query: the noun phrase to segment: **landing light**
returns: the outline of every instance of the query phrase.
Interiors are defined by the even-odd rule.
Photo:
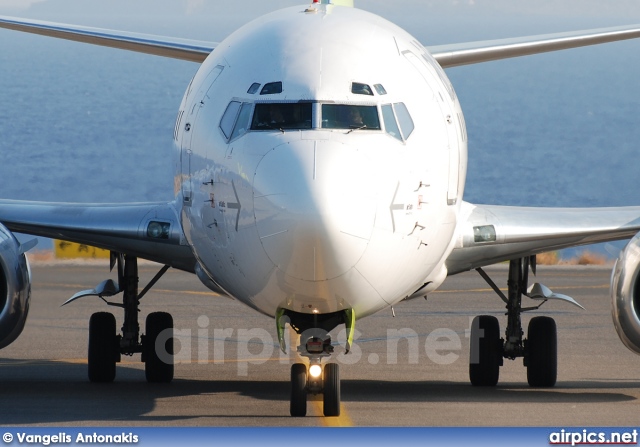
[[[320,365],[314,364],[315,365],[311,365],[309,369],[309,374],[312,376],[310,377],[316,378],[320,377],[321,373],[322,373],[322,369]]]
[[[147,236],[152,238],[159,239],[168,239],[170,231],[170,224],[166,222],[151,221],[148,225],[147,230]]]
[[[474,242],[496,242],[496,233],[494,225],[486,225],[484,226],[477,226],[473,227],[474,235]]]

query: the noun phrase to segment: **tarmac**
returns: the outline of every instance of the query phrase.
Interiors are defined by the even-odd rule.
[[[322,416],[322,396],[310,397],[307,418],[289,417],[289,370],[295,355],[279,354],[274,321],[231,299],[212,294],[192,275],[171,269],[141,301],[140,326],[147,313],[160,310],[172,313],[177,336],[175,378],[171,384],[147,384],[139,355],[122,358],[113,384],[93,384],[88,382],[86,358],[89,316],[96,311],[113,311],[120,327],[123,312],[91,296],[61,308],[61,304],[77,291],[91,288],[110,276],[107,260],[83,264],[36,263],[33,267],[33,290],[30,313],[24,332],[14,343],[0,351],[0,424],[7,426],[450,426],[637,426],[640,394],[640,358],[622,345],[611,321],[609,286],[611,267],[539,266],[537,280],[555,291],[575,298],[586,310],[561,302],[547,302],[538,310],[523,314],[524,329],[530,318],[539,314],[554,317],[558,327],[558,382],[554,388],[530,388],[521,359],[505,360],[497,387],[473,388],[468,382],[468,333],[472,317],[481,314],[496,315],[504,326],[504,304],[475,271],[449,277],[441,289],[425,299],[407,301],[395,306],[395,318],[390,309],[357,322],[356,348],[346,356],[342,346],[336,346],[336,360],[341,368],[342,416],[328,419]],[[500,287],[506,286],[507,268],[503,264],[486,270]],[[141,289],[160,266],[145,264],[140,266]]]

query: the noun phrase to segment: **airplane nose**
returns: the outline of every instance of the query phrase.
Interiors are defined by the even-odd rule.
[[[257,229],[263,247],[267,255],[280,271],[294,278],[310,281],[321,281],[335,278],[348,272],[363,255],[372,234],[376,211],[375,200],[371,192],[372,175],[366,157],[355,149],[343,144],[331,141],[300,140],[277,146],[266,154],[257,167],[254,182],[254,209]]]

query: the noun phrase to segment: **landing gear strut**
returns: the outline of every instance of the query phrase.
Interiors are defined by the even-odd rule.
[[[507,326],[504,339],[500,339],[498,318],[486,315],[477,317],[472,322],[470,346],[471,350],[469,373],[472,386],[495,386],[499,378],[499,368],[503,363],[503,358],[514,360],[519,357],[523,357],[529,385],[539,387],[551,387],[555,385],[557,374],[557,333],[554,319],[547,317],[535,317],[529,322],[528,336],[525,340],[522,327],[521,312],[538,309],[548,299],[562,299],[575,303],[571,298],[549,292],[546,296],[533,295],[527,291],[529,268],[535,273],[535,256],[509,261],[508,293],[506,297],[481,268],[476,269],[480,274],[501,298],[506,303]],[[544,300],[540,305],[530,308],[522,308],[522,295]],[[537,290],[545,287],[536,284]]]
[[[117,264],[118,276],[118,284],[111,280],[105,281],[92,290],[80,292],[63,304],[67,304],[84,296],[98,296],[109,305],[122,308],[124,312],[124,322],[120,334],[116,334],[116,320],[112,313],[104,312],[95,313],[90,317],[88,356],[88,374],[90,382],[113,382],[116,374],[116,363],[120,361],[122,355],[142,354],[142,360],[145,364],[145,374],[148,382],[170,382],[174,376],[173,347],[173,321],[170,314],[163,312],[155,312],[148,315],[146,321],[146,335],[141,335],[138,320],[140,300],[170,267],[165,265],[142,291],[138,293],[139,284],[137,258],[133,256],[111,253],[111,269]],[[109,302],[104,299],[114,295],[123,292],[122,303]]]

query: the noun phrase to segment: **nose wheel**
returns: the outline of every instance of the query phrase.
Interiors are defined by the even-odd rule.
[[[291,371],[291,388],[290,411],[291,416],[296,417],[302,417],[306,416],[307,410],[307,398],[310,393],[314,395],[323,394],[323,415],[329,417],[336,417],[340,415],[340,390],[339,365],[335,363],[327,363],[320,377],[313,377],[306,365],[301,363],[292,364]],[[315,363],[310,366],[321,366]]]
[[[324,366],[323,389],[323,410],[324,416],[340,416],[340,390],[339,365],[335,363],[329,363]]]
[[[302,417],[306,416],[307,408],[307,365],[300,363],[292,364],[291,371],[291,387],[290,410],[291,417]]]

